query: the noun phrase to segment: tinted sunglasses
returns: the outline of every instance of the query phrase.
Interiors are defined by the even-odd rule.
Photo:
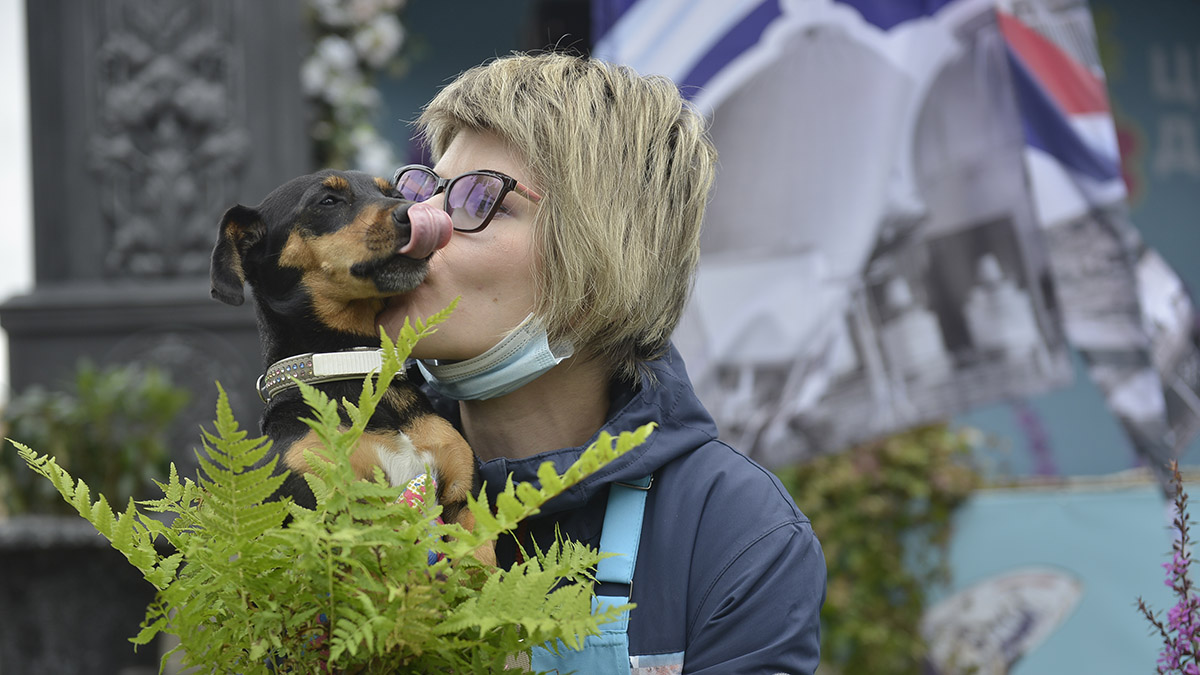
[[[444,209],[450,216],[455,230],[465,232],[478,232],[486,227],[498,210],[505,196],[512,190],[536,204],[542,199],[540,195],[508,175],[492,170],[471,171],[450,179],[442,178],[428,167],[421,165],[408,165],[398,169],[394,176],[395,188],[402,198],[413,201],[426,201],[445,189],[446,194]]]

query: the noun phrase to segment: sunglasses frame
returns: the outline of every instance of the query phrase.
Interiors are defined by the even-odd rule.
[[[420,171],[435,178],[436,184],[428,199],[442,192],[449,192],[454,183],[465,177],[478,175],[501,179],[502,188],[478,227],[470,229],[461,229],[455,226],[454,231],[469,233],[481,232],[490,223],[502,202],[509,192],[515,192],[535,204],[541,202],[542,196],[510,176],[499,171],[484,169],[467,172],[451,178],[442,178],[432,168],[419,164],[410,164],[398,168],[394,173],[392,183],[396,187],[402,174],[413,170]],[[445,212],[452,217],[453,213],[447,198],[443,204]]]

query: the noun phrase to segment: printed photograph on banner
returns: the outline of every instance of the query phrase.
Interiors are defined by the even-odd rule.
[[[787,14],[763,36],[762,54],[746,56],[755,67],[729,67],[745,77],[734,88],[727,79],[711,114],[721,165],[702,240],[703,258],[686,326],[677,337],[700,393],[729,441],[772,467],[923,423],[943,419],[975,406],[1043,391],[1064,384],[1071,376],[1050,270],[1025,173],[1023,132],[1009,73],[1006,48],[991,6],[900,24],[888,32],[867,24],[852,10]]]
[[[1200,431],[1200,329],[1193,301],[1179,277],[1156,251],[1143,247],[1137,266],[1138,288],[1145,325],[1150,338],[1153,369],[1159,375],[1163,389],[1167,427],[1162,441],[1172,450],[1172,458],[1178,458]]]
[[[1193,303],[1177,273],[1152,249],[1146,246],[1129,213],[1119,147],[1090,10],[1084,1],[1025,0],[998,14],[1012,57],[1017,92],[1029,139],[1026,157],[1040,225],[1044,231],[1068,341],[1084,358],[1091,378],[1122,425],[1138,457],[1165,478],[1166,463],[1181,456],[1200,429],[1200,355]]]

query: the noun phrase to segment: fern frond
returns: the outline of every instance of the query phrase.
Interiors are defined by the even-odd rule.
[[[528,644],[538,644],[551,640],[561,639],[573,648],[577,648],[583,636],[598,633],[597,626],[616,617],[620,611],[629,607],[612,608],[603,612],[593,613],[591,603],[591,586],[587,583],[560,583],[565,579],[578,578],[579,572],[595,566],[600,557],[598,553],[577,542],[555,542],[548,551],[489,578],[477,595],[458,605],[437,630],[441,634],[453,634],[467,631],[479,638],[505,627],[517,627]]]
[[[49,479],[67,502],[109,540],[112,546],[123,554],[136,567],[144,573],[154,569],[160,558],[153,545],[153,539],[146,527],[139,524],[140,515],[131,499],[125,513],[115,516],[103,494],[94,503],[90,499],[90,490],[82,480],[77,481],[51,457],[39,455],[23,444],[10,440],[17,449],[20,456],[31,469]]]
[[[358,400],[334,402],[312,387],[300,386],[312,414],[306,422],[323,445],[304,454],[311,470],[304,475],[317,498],[317,510],[304,509],[288,500],[268,501],[282,483],[268,439],[254,438],[239,427],[220,384],[214,427],[203,432],[197,480],[182,479],[173,465],[157,499],[129,503],[120,513],[51,460],[17,444],[21,457],[120,550],[159,591],[134,642],[147,645],[160,631],[180,635],[182,665],[208,672],[319,672],[333,665],[347,672],[496,672],[504,668],[505,657],[546,641],[572,647],[618,610],[593,611],[591,603],[592,570],[602,555],[577,543],[561,542],[506,572],[483,567],[469,555],[483,542],[507,531],[610,459],[626,452],[650,432],[650,427],[615,437],[605,434],[561,477],[549,463],[540,468],[537,485],[506,483],[493,511],[485,496],[467,502],[478,523],[475,532],[432,521],[442,511],[432,498],[417,508],[395,501],[403,490],[389,485],[380,471],[372,481],[356,480],[348,458],[371,416],[417,340],[433,332],[452,307],[424,322],[406,323],[395,342],[381,334],[384,357],[377,383],[367,379]],[[159,555],[153,543],[164,540],[174,548],[170,556]],[[446,555],[430,564],[430,551]],[[318,636],[328,641],[320,648],[311,641]]]
[[[561,476],[555,470],[553,463],[548,461],[539,466],[538,472],[540,488],[529,484],[514,485],[510,476],[504,489],[497,495],[494,510],[485,500],[468,496],[467,505],[476,522],[473,532],[466,532],[449,542],[445,552],[455,558],[467,556],[481,545],[496,538],[499,534],[514,530],[520,521],[539,512],[541,506],[571,488],[609,462],[619,457],[645,441],[656,426],[652,421],[632,432],[622,432],[616,437],[602,431],[597,438]]]
[[[303,422],[307,424],[327,447],[334,447],[341,424],[341,416],[336,402],[331,399],[320,390],[306,383],[296,381],[305,403],[314,415],[310,418],[301,418]]]

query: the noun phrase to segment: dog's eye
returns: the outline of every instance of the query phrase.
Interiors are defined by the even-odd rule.
[[[319,205],[328,206],[336,205],[340,200],[334,196],[330,195],[324,197],[319,203]]]

